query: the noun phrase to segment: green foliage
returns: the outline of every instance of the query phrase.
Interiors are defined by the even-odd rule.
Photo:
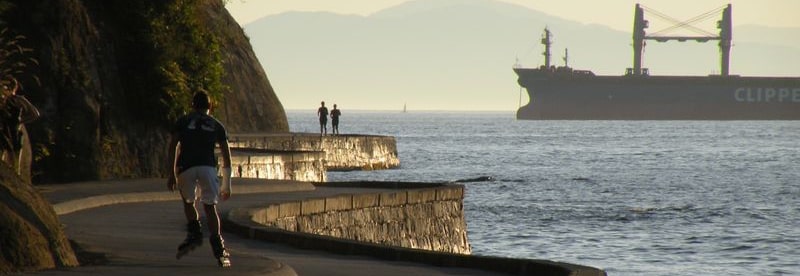
[[[20,121],[19,108],[11,108],[16,105],[8,99],[21,87],[17,79],[26,74],[27,68],[31,65],[38,65],[37,60],[29,56],[33,49],[23,47],[22,42],[26,37],[19,35],[13,35],[8,29],[4,28],[0,30],[0,89],[2,89],[2,94],[0,94],[0,146],[0,151],[11,156],[17,156],[20,150],[18,142],[21,134],[19,127]],[[20,165],[17,158],[11,158],[12,165],[16,168]],[[38,82],[36,75],[32,78]]]
[[[150,27],[149,38],[155,47],[156,56],[154,65],[161,81],[161,87],[163,94],[159,104],[166,109],[167,119],[171,121],[183,114],[188,110],[191,97],[195,92],[204,91],[208,93],[214,102],[220,102],[229,88],[221,82],[225,74],[220,49],[220,43],[215,35],[209,32],[201,20],[200,0],[172,0],[156,4],[148,14]]]
[[[29,57],[29,53],[32,52],[32,49],[23,47],[20,42],[24,39],[24,36],[18,35],[12,35],[8,29],[4,28],[0,31],[0,85],[6,86],[10,86],[14,79],[25,73],[25,69],[30,65],[39,65],[36,59]]]
[[[204,91],[209,94],[214,102],[222,102],[229,89],[222,81],[225,73],[221,51],[219,32],[210,28],[213,24],[206,21],[205,9],[209,5],[203,0],[165,0],[159,1],[137,0],[101,2],[104,10],[116,15],[107,24],[116,30],[120,34],[116,52],[123,54],[119,58],[126,65],[122,67],[128,69],[124,81],[128,91],[137,91],[128,94],[124,100],[130,112],[139,114],[140,118],[150,123],[162,125],[172,123],[179,116],[188,111],[191,97],[196,91]],[[35,59],[26,58],[31,50],[19,46],[19,37],[13,37],[3,30],[0,37],[0,84],[7,84],[11,77],[22,72],[27,65],[37,64]],[[14,1],[0,0],[0,14],[13,11]],[[59,60],[61,68],[75,68],[69,60]],[[154,112],[140,113],[141,107],[146,107]],[[64,78],[75,78],[76,76],[64,71]],[[71,56],[65,53],[53,56],[64,58]],[[0,26],[4,18],[0,17]]]
[[[14,5],[10,2],[12,1],[4,0],[0,0],[0,14],[4,14],[6,11],[10,10],[13,6]],[[0,24],[4,24],[6,23],[1,20],[3,19],[0,19]]]

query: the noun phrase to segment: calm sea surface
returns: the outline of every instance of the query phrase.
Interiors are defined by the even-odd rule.
[[[451,181],[487,176],[494,181],[464,183],[466,190],[464,205],[473,254],[561,261],[603,268],[611,275],[800,275],[800,121],[517,121],[511,113],[451,113],[349,112],[344,109],[339,129],[345,134],[374,134],[396,136],[401,168],[392,170],[363,172],[330,172],[329,180]],[[287,112],[292,132],[319,132],[315,110],[301,111]]]

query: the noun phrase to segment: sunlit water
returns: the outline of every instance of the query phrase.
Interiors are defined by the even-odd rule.
[[[464,183],[466,190],[464,205],[473,254],[561,261],[599,267],[614,275],[800,275],[800,121],[517,121],[511,113],[445,113],[351,112],[344,110],[339,130],[346,134],[374,134],[396,136],[401,168],[382,171],[328,173],[329,181],[353,180],[446,181],[491,176],[495,181]],[[314,110],[287,112],[292,132],[319,132]]]

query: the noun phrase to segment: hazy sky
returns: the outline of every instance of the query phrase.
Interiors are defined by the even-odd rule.
[[[774,27],[791,27],[800,28],[800,16],[796,16],[800,8],[800,0],[557,0],[495,0],[525,7],[558,17],[587,24],[599,24],[627,33],[631,33],[634,5],[639,3],[682,22],[730,3],[733,7],[733,25],[737,26],[753,24]],[[489,110],[501,110],[514,109],[518,102],[516,78],[508,68],[502,68],[504,74],[508,74],[508,81],[496,84],[486,91],[512,91],[506,95],[500,96],[488,93],[484,96],[470,98],[474,102],[466,102],[466,97],[453,96],[453,93],[468,93],[460,90],[448,91],[438,86],[421,82],[407,88],[412,91],[443,91],[433,100],[415,95],[405,95],[408,99],[388,99],[375,96],[368,84],[342,83],[355,77],[320,80],[320,83],[331,82],[330,87],[348,87],[348,93],[342,93],[337,100],[341,107],[356,109],[368,109],[387,110],[399,108],[400,103],[408,102],[410,109],[471,110],[478,108]],[[229,0],[226,7],[237,21],[243,26],[263,17],[293,11],[321,11],[342,14],[353,14],[365,16],[409,1],[470,1],[466,0]],[[278,97],[286,109],[315,109],[320,99],[328,99],[319,87],[304,80],[297,80],[293,74],[295,64],[282,64],[274,61],[268,65],[268,74]],[[647,12],[646,18],[651,21],[651,32],[671,26]],[[718,13],[709,20],[701,21],[702,25],[693,25],[707,31],[716,32],[713,23],[721,17]],[[362,95],[352,99],[344,98],[345,94]],[[303,91],[305,97],[299,97],[295,91]],[[459,102],[441,99],[461,99]],[[474,90],[480,90],[480,86],[474,86]],[[387,92],[388,95],[394,95],[399,93]],[[587,69],[600,70],[592,67]]]
[[[630,31],[631,27],[633,8],[636,2],[680,20],[685,20],[729,3],[733,5],[734,25],[755,24],[770,26],[793,27],[800,27],[800,18],[797,14],[800,9],[800,0],[637,0],[557,0],[497,0],[503,2],[517,4],[556,16],[580,22],[602,24],[619,30]],[[366,15],[410,0],[271,0],[230,0],[227,8],[240,24],[246,24],[264,16],[291,11],[325,11],[337,13]],[[440,0],[422,0],[426,1],[442,1]]]

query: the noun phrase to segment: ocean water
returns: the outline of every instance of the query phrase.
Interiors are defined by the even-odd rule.
[[[396,136],[401,168],[392,170],[361,172],[328,172],[329,180],[453,181],[488,176],[492,181],[465,182],[466,191],[464,207],[473,254],[560,261],[598,267],[613,275],[800,275],[800,121],[517,121],[512,113],[420,112],[349,112],[344,109],[339,129],[345,134],[374,134]],[[290,129],[295,132],[319,132],[314,110],[288,112]]]

